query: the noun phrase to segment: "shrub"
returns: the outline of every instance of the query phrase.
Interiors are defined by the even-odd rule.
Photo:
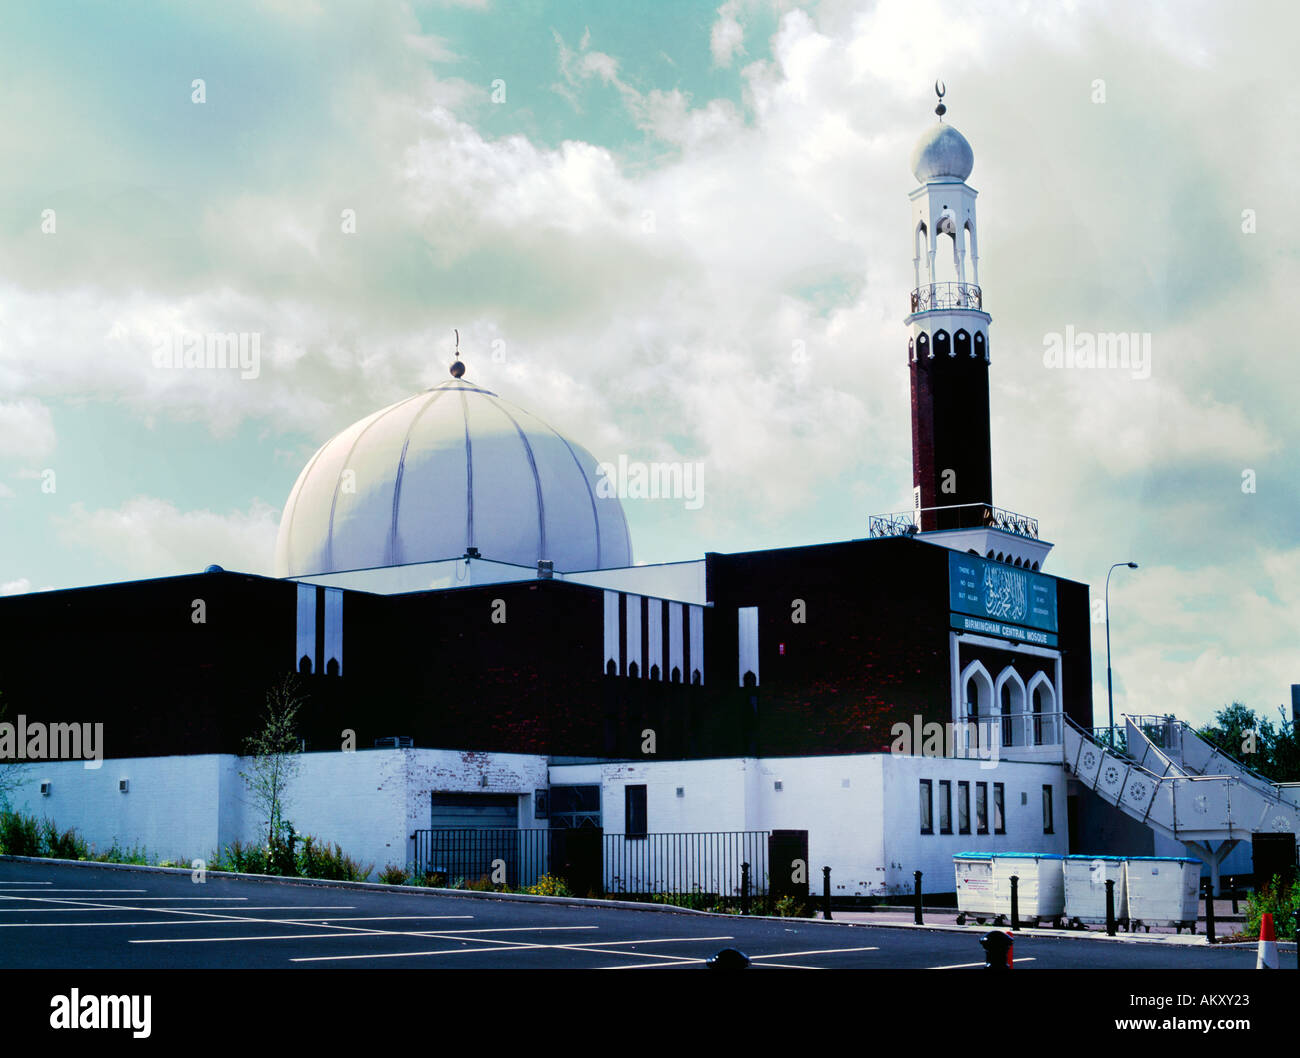
[[[405,885],[408,881],[408,876],[406,870],[402,867],[392,864],[388,864],[379,872],[378,881],[385,884],[400,885]]]
[[[782,917],[809,917],[809,910],[807,901],[793,896],[788,895],[780,898],[774,902],[771,914]]]
[[[1271,881],[1261,889],[1248,895],[1246,914],[1246,934],[1251,937],[1258,937],[1263,914],[1267,912],[1273,915],[1275,930],[1280,934],[1290,933],[1295,921],[1294,915],[1300,908],[1300,885],[1283,885],[1280,876],[1275,875]]]
[[[373,864],[363,866],[345,853],[337,843],[321,842],[312,835],[302,837],[302,847],[298,854],[296,863],[297,873],[304,877],[335,880],[356,881],[366,880],[374,869]]]
[[[539,877],[535,883],[524,890],[527,894],[551,896],[573,896],[571,891],[563,878],[544,874]]]
[[[34,816],[25,816],[15,811],[0,812],[0,852],[11,855],[30,856],[41,856],[42,848],[40,826]]]
[[[88,853],[88,847],[85,841],[78,836],[72,827],[60,832],[53,821],[46,819],[43,825],[43,836],[44,855],[60,859],[85,859]]]

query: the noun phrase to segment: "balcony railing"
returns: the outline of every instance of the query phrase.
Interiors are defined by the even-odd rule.
[[[982,292],[980,286],[970,283],[945,282],[930,284],[916,288],[910,295],[911,312],[915,313],[938,310],[959,309],[971,309],[982,310]]]
[[[969,528],[994,528],[1036,540],[1040,537],[1037,519],[984,504],[963,504],[869,516],[869,538],[912,535],[921,530],[921,516],[924,512],[955,510],[966,508],[979,508],[979,516]]]

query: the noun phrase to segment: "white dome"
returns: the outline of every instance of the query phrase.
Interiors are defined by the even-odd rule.
[[[941,122],[930,127],[917,142],[911,157],[911,167],[919,182],[954,179],[964,181],[970,176],[974,162],[972,148],[964,136],[952,126]]]
[[[361,419],[322,445],[299,475],[283,510],[276,547],[276,576],[291,577],[462,557],[473,546],[484,559],[530,566],[549,558],[558,572],[632,565],[630,538],[619,499],[597,495],[597,460],[539,419],[464,379],[455,378]]]

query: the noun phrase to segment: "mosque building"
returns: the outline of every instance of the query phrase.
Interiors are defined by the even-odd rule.
[[[447,380],[368,415],[325,442],[302,469],[283,507],[272,578],[225,570],[0,598],[0,692],[26,722],[102,724],[104,761],[42,761],[16,804],[104,845],[138,845],[167,858],[201,857],[260,830],[238,775],[245,738],[259,728],[268,690],[295,672],[305,701],[299,727],[305,751],[288,812],[300,832],[319,833],[365,862],[414,864],[416,831],[437,827],[552,828],[598,825],[607,833],[806,830],[810,862],[834,865],[838,894],[865,895],[910,888],[915,869],[952,884],[952,854],[971,848],[1064,853],[1089,841],[1151,849],[1151,833],[1067,757],[1092,728],[1089,587],[1044,571],[1050,549],[1034,519],[993,506],[989,426],[990,316],[980,282],[973,151],[942,105],[912,155],[911,230],[916,279],[905,321],[911,390],[914,510],[869,518],[864,539],[740,553],[710,552],[695,561],[636,565],[627,520],[592,453],[504,395],[480,386],[458,358]]]

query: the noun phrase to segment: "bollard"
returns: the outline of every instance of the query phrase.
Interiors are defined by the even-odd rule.
[[[1117,931],[1115,916],[1114,887],[1116,882],[1112,879],[1107,879],[1105,883],[1106,931],[1108,936],[1115,936]]]
[[[1012,968],[1013,958],[1013,938],[1011,934],[1001,931],[992,931],[981,938],[980,942],[985,952],[985,969],[1005,971]]]
[[[1019,877],[1013,874],[1010,878],[1011,924],[1011,929],[1015,931],[1020,929],[1018,894],[1018,887]]]
[[[1206,932],[1207,942],[1212,945],[1216,942],[1215,931],[1214,904],[1212,881],[1208,879],[1205,881],[1206,897]]]
[[[706,961],[706,967],[711,970],[722,970],[726,971],[747,969],[750,965],[750,958],[736,948],[726,948],[718,952]]]
[[[747,916],[750,912],[750,867],[749,863],[745,862],[741,864],[741,913]]]
[[[1239,913],[1239,899],[1237,889],[1237,881],[1235,876],[1229,876],[1228,880],[1231,896],[1231,908],[1234,916]]]
[[[1297,946],[1297,969],[1300,970],[1300,908],[1295,913],[1295,935]]]
[[[831,868],[828,866],[823,866],[824,883],[823,890],[823,920],[832,920],[831,907]]]
[[[914,924],[923,926],[922,871],[918,870],[914,872]]]

